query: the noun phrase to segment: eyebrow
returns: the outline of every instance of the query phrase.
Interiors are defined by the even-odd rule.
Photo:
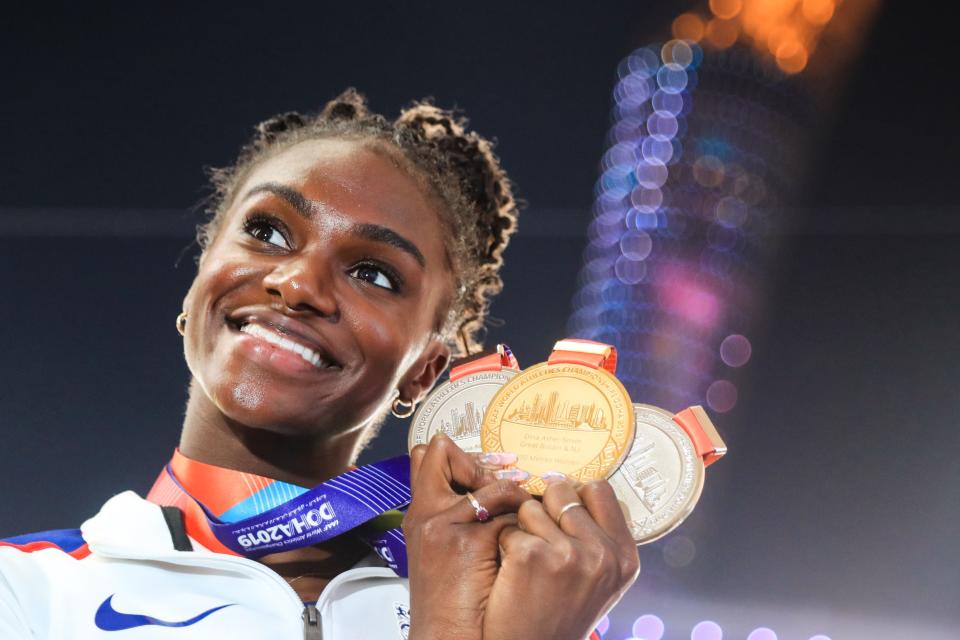
[[[351,230],[352,234],[363,238],[395,247],[411,255],[421,267],[426,267],[426,262],[422,253],[414,243],[391,229],[381,225],[365,223],[352,225]],[[310,201],[293,188],[273,182],[268,182],[256,186],[250,189],[244,198],[245,200],[257,194],[265,192],[271,193],[287,201],[302,217],[310,219],[314,211]]]

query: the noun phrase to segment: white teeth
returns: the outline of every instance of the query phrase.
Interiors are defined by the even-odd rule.
[[[240,331],[263,339],[268,342],[298,355],[306,361],[319,368],[325,368],[329,366],[327,362],[323,360],[319,353],[304,346],[283,337],[274,331],[257,324],[249,323],[240,327]]]

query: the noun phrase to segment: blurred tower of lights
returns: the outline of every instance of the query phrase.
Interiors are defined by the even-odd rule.
[[[763,277],[775,248],[775,232],[784,228],[786,207],[799,185],[822,96],[851,53],[877,3],[871,0],[711,0],[707,10],[682,14],[673,23],[670,41],[633,50],[619,65],[606,151],[602,158],[588,240],[569,327],[570,335],[612,343],[621,351],[618,374],[634,400],[676,410],[688,405],[703,403],[719,414],[731,410],[738,400],[733,371],[747,363],[752,352],[748,334],[762,296]],[[829,60],[825,64],[813,55],[819,48]]]

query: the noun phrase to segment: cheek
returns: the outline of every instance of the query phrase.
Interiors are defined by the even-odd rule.
[[[227,310],[223,305],[226,297],[247,282],[255,282],[257,269],[230,259],[229,255],[208,255],[204,259],[188,293],[189,305],[184,309],[188,312],[186,334],[184,340],[185,356],[189,370],[202,384],[204,375],[200,368],[204,364],[217,366],[210,359],[216,346],[216,339],[221,331],[225,329],[225,314]]]

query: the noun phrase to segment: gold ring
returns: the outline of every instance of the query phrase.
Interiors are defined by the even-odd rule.
[[[475,511],[475,517],[477,521],[482,522],[489,521],[490,515],[487,509],[482,506],[472,493],[468,491],[465,496]]]
[[[557,525],[560,526],[561,520],[564,514],[569,510],[575,507],[581,507],[585,506],[579,501],[575,501],[567,504],[563,506],[560,510],[556,519]]]

